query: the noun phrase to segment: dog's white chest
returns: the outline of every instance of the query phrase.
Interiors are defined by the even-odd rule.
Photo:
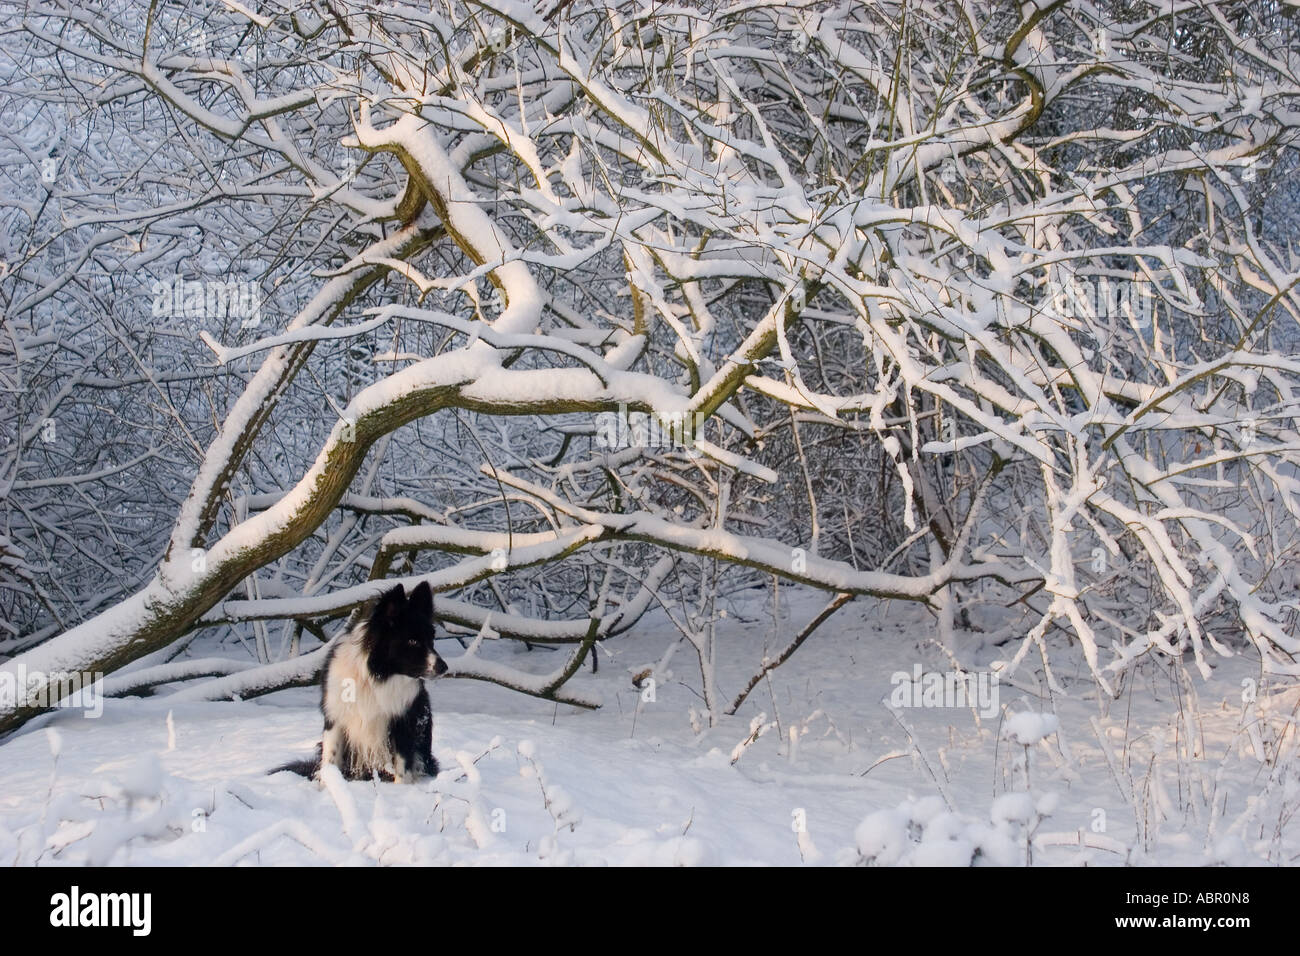
[[[389,730],[392,720],[409,709],[422,687],[418,679],[399,675],[380,681],[376,681],[366,665],[363,652],[356,640],[348,639],[340,645],[333,657],[327,674],[324,707],[327,718],[345,735],[358,760],[368,766],[386,766],[393,761],[389,742]]]

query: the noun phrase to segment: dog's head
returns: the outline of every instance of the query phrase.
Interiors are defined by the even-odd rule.
[[[434,623],[432,593],[427,582],[421,582],[408,596],[400,584],[383,594],[371,612],[366,631],[365,646],[371,671],[379,680],[399,675],[418,678],[438,676],[446,672],[447,666],[434,649],[435,628]]]

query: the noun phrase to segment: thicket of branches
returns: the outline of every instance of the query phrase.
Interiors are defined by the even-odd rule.
[[[1189,654],[1204,674],[1214,653],[1245,641],[1272,672],[1295,673],[1296,383],[1295,133],[1300,116],[1296,7],[1278,2],[717,3],[678,7],[580,3],[312,3],[4,3],[0,234],[3,238],[0,454],[0,649],[33,670],[114,670],[146,656],[160,664],[205,628],[226,627],[262,664],[185,692],[250,694],[313,678],[320,652],[300,653],[303,633],[321,638],[387,581],[427,577],[441,591],[440,612],[460,631],[573,647],[552,674],[520,674],[467,652],[455,672],[581,704],[565,686],[596,642],[626,632],[650,605],[670,605],[699,660],[709,713],[724,707],[712,677],[715,602],[730,586],[780,577],[828,590],[832,610],[859,593],[931,603],[946,641],[980,603],[1016,608],[1000,636],[1049,663],[1049,637],[1067,633],[1104,689],[1145,653]],[[603,441],[602,414],[653,420],[673,441]],[[35,707],[0,708],[0,728],[16,727]]]

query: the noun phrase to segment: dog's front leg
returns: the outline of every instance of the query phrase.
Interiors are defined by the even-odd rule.
[[[398,783],[413,783],[415,780],[415,775],[410,769],[407,762],[401,754],[395,754],[393,759],[392,766],[394,781]]]
[[[330,764],[338,766],[342,773],[345,769],[340,762],[343,748],[343,732],[341,727],[337,725],[332,725],[325,728],[322,743],[321,769]]]

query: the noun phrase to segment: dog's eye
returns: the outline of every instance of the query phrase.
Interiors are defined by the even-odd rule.
[[[412,646],[416,646],[420,643],[418,638],[409,638],[408,644]]]

